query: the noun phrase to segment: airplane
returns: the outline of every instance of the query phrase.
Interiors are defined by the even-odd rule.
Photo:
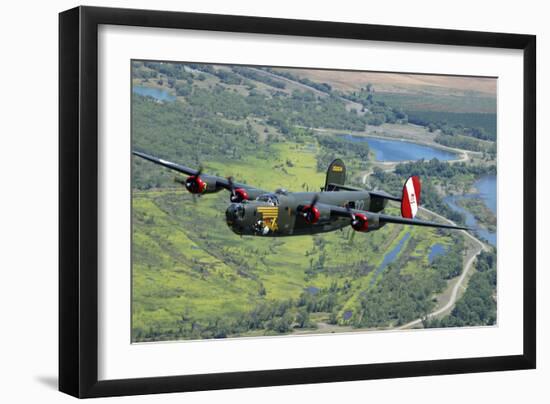
[[[333,160],[327,170],[325,183],[320,192],[290,192],[284,189],[269,192],[241,183],[234,182],[232,177],[225,178],[202,173],[202,167],[197,170],[137,151],[132,151],[134,155],[188,176],[185,180],[176,178],[191,194],[200,196],[225,190],[230,192],[230,204],[225,213],[227,226],[236,234],[269,237],[277,237],[307,235],[329,232],[345,228],[349,225],[357,232],[369,232],[377,230],[389,223],[394,224],[411,225],[460,230],[469,230],[465,227],[415,219],[420,204],[421,186],[419,176],[410,176],[404,184],[401,199],[382,191],[370,191],[345,185],[346,169],[344,162],[340,159]],[[389,200],[401,203],[401,217],[389,215],[382,213]]]

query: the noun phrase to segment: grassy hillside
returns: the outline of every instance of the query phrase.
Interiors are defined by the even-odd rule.
[[[384,272],[372,279],[387,253],[408,233],[407,241],[399,256],[403,257],[400,272],[410,277],[438,275],[437,269],[430,269],[427,257],[431,247],[436,242],[450,244],[452,240],[447,235],[441,236],[436,230],[391,226],[370,234],[356,234],[348,229],[324,235],[273,239],[237,236],[225,225],[223,214],[227,199],[222,195],[202,198],[195,206],[187,193],[180,190],[135,191],[133,201],[133,340],[140,341],[181,338],[212,337],[210,331],[217,322],[222,321],[228,325],[230,335],[245,335],[252,333],[269,334],[275,332],[269,325],[263,324],[259,327],[242,326],[238,323],[263,304],[275,307],[282,303],[288,304],[291,315],[291,325],[295,326],[301,299],[314,298],[332,289],[330,294],[331,304],[321,309],[311,308],[311,313],[317,313],[317,321],[360,325],[364,293],[370,289],[376,290],[377,283],[384,279]],[[424,307],[433,307],[431,295],[442,288],[443,284],[430,282],[426,284],[429,294],[417,302]],[[411,314],[403,316],[403,321],[411,321],[418,312],[409,308]],[[394,319],[389,317],[379,321],[379,326],[390,325]],[[414,294],[414,284],[409,290]]]

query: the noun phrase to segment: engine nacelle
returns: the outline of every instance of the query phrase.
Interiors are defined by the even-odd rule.
[[[364,214],[358,213],[356,214],[355,214],[351,224],[352,228],[356,231],[363,232],[367,232],[369,229],[369,224],[368,219]]]
[[[301,211],[305,221],[309,224],[314,224],[318,222],[321,216],[321,212],[319,210],[316,206],[307,205],[303,207]]]
[[[230,198],[231,202],[236,203],[240,203],[244,201],[245,200],[249,200],[250,198],[249,194],[247,193],[245,189],[241,188],[236,188]]]
[[[192,175],[187,178],[183,181],[178,179],[175,181],[182,183],[189,192],[193,194],[201,194],[212,193],[220,191],[222,188],[218,186],[216,178],[210,176],[204,175]]]
[[[201,176],[197,176],[193,175],[195,176],[191,176],[186,179],[184,184],[186,188],[190,193],[197,194],[201,194],[206,190],[207,184],[199,177]]]

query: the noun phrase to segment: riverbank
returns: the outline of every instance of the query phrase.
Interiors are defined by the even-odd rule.
[[[464,162],[475,158],[480,158],[483,153],[445,146],[435,141],[436,133],[430,132],[425,128],[421,126],[408,123],[410,124],[385,124],[378,126],[373,126],[367,125],[365,131],[359,131],[324,128],[307,128],[319,133],[331,135],[348,134],[355,137],[361,137],[414,143],[420,145],[434,148],[443,151],[455,154],[460,157],[448,161],[451,163]],[[390,164],[396,164],[404,161],[388,161],[379,163]]]

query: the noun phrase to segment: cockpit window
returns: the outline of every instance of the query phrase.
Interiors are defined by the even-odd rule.
[[[274,206],[278,205],[279,203],[278,197],[274,194],[262,194],[256,198],[257,201],[266,202]]]

